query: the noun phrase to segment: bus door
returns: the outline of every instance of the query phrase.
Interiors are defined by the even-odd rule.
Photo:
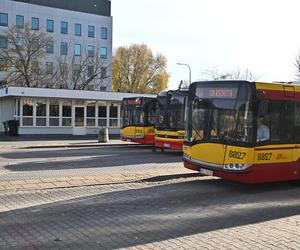
[[[193,101],[192,122],[192,128],[191,141],[195,143],[191,150],[193,151],[192,153],[194,160],[199,161],[199,163],[203,162],[204,165],[208,165],[212,167],[219,167],[223,165],[227,145],[223,145],[223,139],[218,129],[220,127],[221,117],[213,117],[219,114],[214,112],[209,106],[209,105],[197,100]]]
[[[134,109],[133,116],[133,124],[135,124],[134,131],[134,137],[137,138],[143,138],[144,136],[144,113],[143,108],[142,106],[138,106]]]

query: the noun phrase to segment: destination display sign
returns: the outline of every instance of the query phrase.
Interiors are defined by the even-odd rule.
[[[196,96],[200,98],[212,99],[216,98],[233,99],[237,97],[238,92],[238,88],[226,87],[198,87],[196,90]]]
[[[124,100],[124,105],[141,105],[141,99],[137,98],[139,99],[134,99]]]

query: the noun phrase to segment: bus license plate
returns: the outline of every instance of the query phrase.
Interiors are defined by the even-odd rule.
[[[213,175],[213,171],[202,168],[201,167],[200,172],[201,174],[211,176]]]
[[[127,142],[131,142],[131,139],[126,139]]]
[[[170,144],[164,143],[164,147],[166,148],[170,148]]]

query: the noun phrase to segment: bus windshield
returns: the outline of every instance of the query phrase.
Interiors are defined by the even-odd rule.
[[[156,102],[154,98],[139,98],[135,99],[123,99],[122,106],[122,111],[123,127],[130,126],[143,126],[154,125],[155,121],[155,108],[156,108],[155,104]]]
[[[157,97],[157,120],[156,125],[158,129],[170,129],[179,130],[184,129],[184,113],[185,101],[186,93],[182,91],[169,91],[163,95]]]
[[[206,83],[198,83],[189,94],[189,102],[187,110],[188,121],[186,127],[186,131],[187,131],[185,140],[191,142],[198,143],[212,141],[210,142],[247,143],[251,143],[253,140],[253,114],[250,101],[251,92],[250,88],[247,84],[235,83],[213,83],[218,85],[215,85]]]
[[[144,124],[144,112],[141,106],[127,105],[125,106],[124,104],[123,109],[123,127],[132,125],[136,125],[143,126]]]

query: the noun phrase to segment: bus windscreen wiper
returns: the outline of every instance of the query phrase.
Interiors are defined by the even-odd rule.
[[[197,137],[193,137],[192,143],[193,142],[197,141],[196,140],[196,138],[199,137],[201,141],[202,140],[205,138],[202,136],[201,135],[197,129],[195,129],[192,125],[192,131],[196,131],[195,132],[197,136]]]

